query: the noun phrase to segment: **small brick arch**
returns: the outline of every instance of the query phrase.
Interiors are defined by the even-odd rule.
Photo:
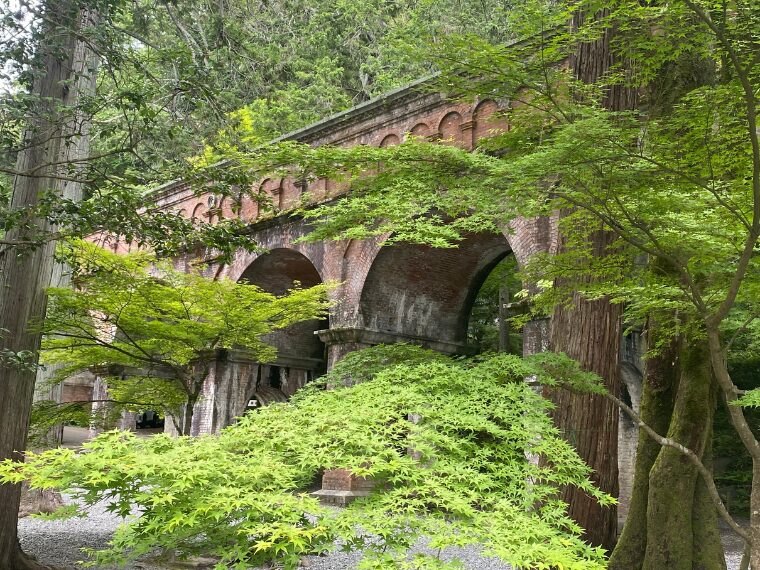
[[[400,144],[400,138],[395,134],[388,134],[381,141],[379,146],[382,148],[386,148]]]
[[[231,196],[225,196],[221,198],[221,199],[217,208],[217,220],[231,219],[235,217],[232,207],[234,200]]]
[[[273,210],[275,212],[281,209],[281,205],[280,200],[282,192],[282,179],[265,178],[258,187],[259,207],[259,215],[265,212],[269,212]]]
[[[191,218],[194,222],[195,220],[202,221],[209,221],[203,219],[206,217],[207,207],[205,203],[201,202],[196,205],[193,211]]]
[[[454,144],[462,144],[462,135],[461,126],[463,122],[463,119],[461,114],[457,112],[449,112],[441,120],[439,124],[438,131],[443,143]]]
[[[415,137],[429,137],[431,134],[431,127],[426,123],[422,122],[417,124],[409,131],[409,135]]]

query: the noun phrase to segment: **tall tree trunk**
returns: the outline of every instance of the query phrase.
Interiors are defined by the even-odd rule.
[[[565,353],[579,362],[584,369],[595,372],[602,377],[608,390],[615,395],[619,394],[620,388],[618,365],[620,348],[622,308],[605,300],[587,301],[577,295],[571,308],[557,307],[551,321],[550,343],[553,351]],[[616,406],[603,397],[588,394],[580,395],[559,389],[550,396],[557,406],[553,413],[554,420],[583,459],[593,470],[592,479],[599,488],[616,497],[618,493],[617,430],[619,413]],[[617,513],[615,508],[600,506],[596,500],[574,487],[568,487],[562,490],[562,498],[568,503],[569,515],[585,529],[585,539],[611,550],[615,543],[617,531]],[[611,233],[599,231],[594,237],[595,254],[602,255],[613,240]]]
[[[17,159],[17,171],[34,172],[33,176],[15,176],[10,208],[16,211],[37,204],[45,193],[52,191],[75,200],[81,193],[80,184],[61,181],[60,177],[76,176],[68,167],[71,160],[88,155],[87,122],[85,117],[74,110],[83,95],[94,93],[97,59],[82,38],[82,30],[93,24],[93,13],[70,0],[49,0],[44,8],[47,21],[46,32],[39,50],[42,72],[32,88],[38,102],[24,134],[24,148]],[[17,353],[30,350],[35,356],[40,346],[40,335],[28,329],[30,321],[44,318],[46,303],[45,289],[49,286],[53,268],[54,242],[20,254],[7,247],[0,256],[0,312],[1,348]],[[36,369],[0,362],[0,414],[3,424],[0,434],[0,459],[19,458],[25,448],[36,374]],[[21,486],[0,484],[0,570],[22,570],[41,567],[21,552],[17,538],[17,523]],[[10,231],[4,238],[11,241],[54,231],[46,219],[29,217],[27,227]]]
[[[643,565],[647,541],[647,509],[649,486],[649,473],[660,451],[660,445],[641,430],[639,433],[632,493],[628,515],[621,535],[610,559],[609,570],[640,570]],[[679,345],[678,341],[674,341],[656,356],[647,360],[640,413],[642,420],[653,428],[659,435],[667,433],[671,418],[678,384]],[[655,324],[650,320],[648,327],[650,332]]]
[[[717,522],[718,515],[703,478],[699,477],[697,481],[696,490],[694,495],[692,519],[693,537],[693,570],[726,570],[726,561]],[[705,448],[702,458],[703,463],[712,473],[713,461],[712,443],[713,437],[714,412],[707,427]],[[713,407],[717,401],[718,388],[716,383],[713,383]]]
[[[750,565],[753,570],[760,567],[760,462],[753,460],[753,467],[750,503],[750,537],[751,541],[750,560]]]
[[[595,372],[601,376],[607,389],[616,396],[620,394],[619,360],[621,333],[622,308],[605,299],[589,302],[576,295],[571,309],[557,307],[552,317],[550,342],[552,351],[565,353],[579,362],[584,369]],[[557,407],[554,413],[555,422],[566,434],[584,460],[593,470],[592,476],[598,487],[615,497],[619,494],[617,446],[619,413],[615,405],[602,397],[557,392],[552,397]],[[563,499],[569,503],[569,515],[585,529],[585,539],[612,551],[617,537],[617,508],[601,506],[577,488],[568,487],[563,492]],[[579,44],[571,63],[575,78],[589,85],[602,79],[616,60],[609,46],[615,30],[609,26],[597,40]],[[621,86],[614,86],[606,91],[603,101],[605,107],[614,111],[633,109],[637,103],[637,91]],[[597,231],[590,237],[595,255],[606,256],[615,236],[607,231]],[[575,12],[571,25],[577,30],[588,18],[607,14],[590,15],[583,12]],[[563,252],[563,241],[560,235],[559,251]]]
[[[647,513],[647,542],[643,570],[660,570],[666,568],[674,570],[693,570],[694,550],[701,551],[707,545],[695,544],[695,536],[706,536],[702,530],[698,533],[694,532],[695,497],[699,494],[699,500],[703,499],[702,493],[697,493],[699,476],[695,467],[678,451],[668,447],[663,447],[650,471]],[[681,349],[681,366],[678,390],[668,433],[668,437],[684,445],[701,457],[710,443],[716,398],[715,385],[709,360],[706,342],[693,341]],[[714,508],[711,516],[703,510],[703,504],[696,511],[699,518],[711,519],[712,526],[716,524]],[[726,567],[723,561],[722,566],[714,567],[718,570]]]

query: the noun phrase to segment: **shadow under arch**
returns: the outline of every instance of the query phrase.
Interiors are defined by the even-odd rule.
[[[475,297],[492,269],[512,251],[505,235],[493,233],[468,234],[455,248],[440,248],[411,244],[400,244],[381,247],[367,275],[360,299],[360,310],[363,326],[370,330],[395,336],[400,341],[407,340],[450,353],[467,352],[467,328]]]
[[[246,408],[251,408],[277,401],[284,401],[307,383],[325,372],[325,345],[314,332],[329,327],[327,319],[314,319],[297,323],[265,336],[262,340],[278,349],[275,361],[268,363],[259,363],[255,371],[256,377]],[[312,262],[304,255],[296,250],[285,248],[276,248],[258,256],[247,268],[237,281],[256,286],[265,291],[277,295],[283,295],[298,284],[305,289],[322,283],[322,278]]]

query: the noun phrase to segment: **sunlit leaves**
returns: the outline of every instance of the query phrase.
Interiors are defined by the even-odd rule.
[[[350,355],[327,381],[343,385],[347,375],[356,374],[365,382],[328,391],[308,390],[287,404],[276,404],[249,414],[218,436],[171,439],[163,434],[146,440],[128,433],[108,432],[86,445],[86,452],[75,456],[70,450],[30,454],[23,465],[7,462],[0,466],[0,478],[29,477],[35,486],[60,486],[89,503],[108,497],[117,513],[135,512],[139,516],[118,531],[111,548],[96,554],[95,566],[131,559],[160,547],[175,550],[184,555],[213,554],[229,567],[258,566],[274,559],[293,569],[302,555],[334,549],[336,542],[367,553],[361,568],[438,568],[434,549],[474,544],[520,568],[602,569],[604,564],[601,550],[585,545],[556,495],[557,485],[575,484],[607,505],[614,500],[597,490],[588,479],[589,471],[569,444],[564,441],[546,413],[550,404],[523,380],[532,376],[553,384],[571,383],[577,389],[597,389],[593,378],[559,354],[533,361],[502,355],[473,361],[453,361],[413,346],[383,346]],[[344,468],[377,482],[372,495],[343,510],[325,509],[303,491],[326,469]],[[432,553],[409,558],[407,551],[422,537],[428,538]],[[543,456],[547,462],[530,461],[530,456]]]
[[[157,262],[154,255],[144,252],[125,256],[111,253],[85,241],[70,246],[66,259],[74,269],[77,288],[51,288],[47,318],[41,328],[47,336],[43,343],[43,362],[57,364],[54,376],[59,381],[73,374],[97,368],[101,376],[112,377],[110,397],[124,409],[159,409],[175,414],[180,405],[197,397],[198,386],[204,381],[209,361],[219,349],[244,348],[261,363],[275,358],[276,350],[261,339],[264,335],[297,322],[322,316],[330,305],[325,296],[330,284],[306,289],[296,287],[283,296],[272,295],[254,286],[225,279],[210,280],[198,270],[186,272],[175,270],[169,262]],[[125,369],[130,370],[125,379],[121,377]]]

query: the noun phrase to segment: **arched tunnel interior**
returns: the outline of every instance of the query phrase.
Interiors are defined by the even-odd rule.
[[[295,324],[265,336],[263,340],[277,348],[277,359],[273,362],[260,364],[256,372],[257,378],[246,407],[251,408],[277,401],[283,401],[308,382],[325,372],[325,345],[314,332],[328,327],[328,320],[313,319]],[[291,249],[277,248],[258,256],[242,274],[239,280],[276,295],[283,295],[296,286],[307,288],[319,285],[322,280],[317,270],[309,259],[299,252]]]
[[[516,263],[506,238],[501,234],[479,233],[467,235],[455,248],[434,248],[422,245],[400,244],[381,248],[367,276],[360,300],[360,310],[364,327],[372,330],[400,335],[404,338],[416,339],[423,344],[448,343],[451,352],[457,352],[457,347],[461,347],[461,352],[469,353],[487,350],[506,350],[519,352],[520,335],[505,328],[509,299],[521,286],[516,276]]]

